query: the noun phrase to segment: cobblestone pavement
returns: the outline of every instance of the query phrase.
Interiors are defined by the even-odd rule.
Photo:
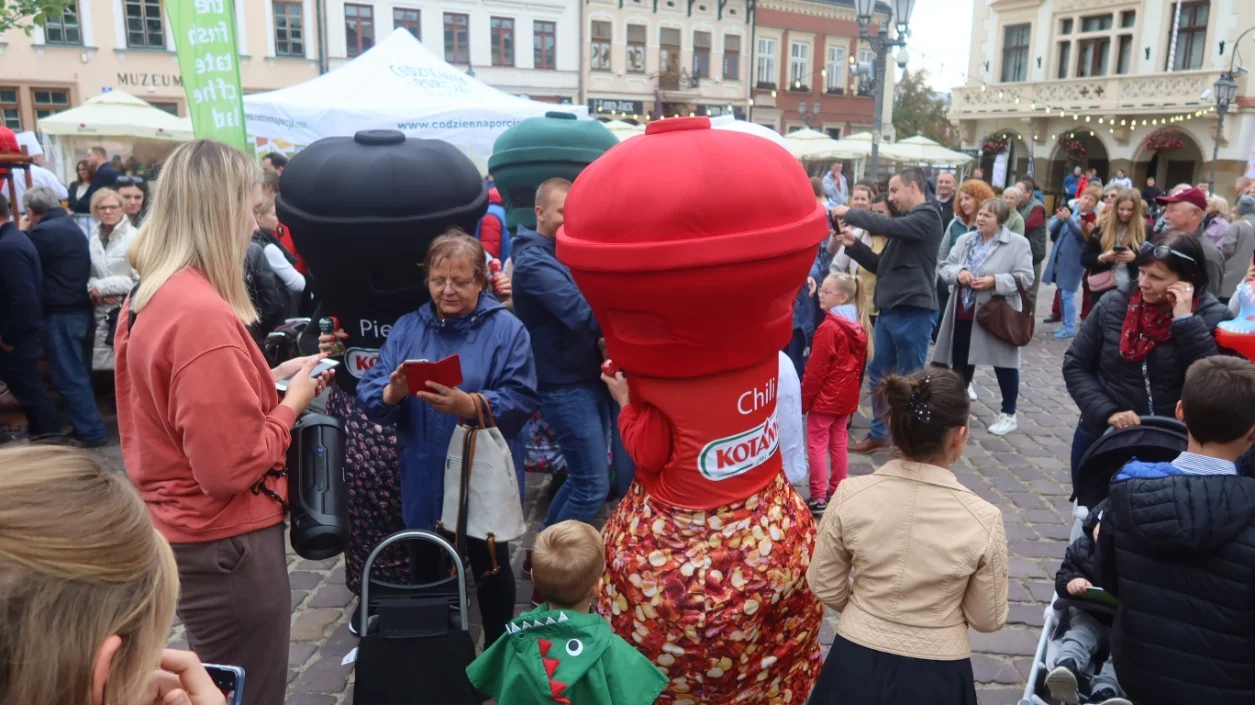
[[[1040,326],[1035,342],[1024,351],[1018,413],[1019,431],[999,439],[984,430],[998,416],[1000,397],[991,369],[978,370],[975,384],[980,397],[973,407],[971,442],[964,458],[954,469],[960,482],[1002,509],[1010,551],[1010,615],[1007,627],[994,634],[971,633],[972,664],[982,705],[1004,705],[1017,702],[1028,674],[1048,601],[1053,593],[1053,577],[1065,549],[1071,521],[1068,457],[1077,412],[1063,385],[1059,367],[1067,344],[1049,339],[1053,326]],[[355,597],[345,588],[343,560],[310,561],[288,556],[292,595],[292,641],[289,653],[289,705],[338,705],[352,702],[353,668],[340,663],[357,642],[346,630]],[[544,516],[546,476],[534,475],[528,478],[527,507],[533,532]],[[870,456],[851,455],[851,474],[867,474],[888,459],[887,453]],[[832,640],[838,615],[830,612],[820,637],[826,647]],[[114,444],[99,451],[111,464],[121,468],[120,448]],[[533,586],[519,577],[517,594],[520,603],[527,601]],[[185,645],[183,628],[176,625],[169,640],[173,646]],[[867,425],[865,417],[856,421],[853,437],[862,437]],[[1041,312],[1045,313],[1053,290],[1043,287]],[[517,575],[523,558],[516,549],[513,562]],[[522,543],[528,544],[535,533],[529,533]]]

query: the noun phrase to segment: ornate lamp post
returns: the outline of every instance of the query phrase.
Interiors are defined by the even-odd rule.
[[[1243,67],[1237,64],[1242,40],[1251,32],[1255,32],[1255,27],[1245,31],[1234,44],[1229,70],[1221,74],[1213,86],[1216,102],[1216,109],[1218,116],[1217,130],[1213,150],[1213,155],[1209,185],[1209,191],[1215,194],[1215,180],[1219,147],[1225,115],[1236,97],[1238,87],[1236,79],[1238,74],[1234,71],[1244,74],[1248,71]]]
[[[879,150],[883,115],[883,100],[884,76],[888,51],[893,47],[906,47],[906,38],[909,34],[908,24],[916,0],[892,0],[892,20],[896,28],[897,38],[892,40],[889,35],[889,21],[881,23],[877,35],[870,34],[870,25],[877,0],[855,0],[858,24],[860,29],[860,39],[870,45],[875,52],[876,58],[872,71],[874,98],[873,136],[870,166],[873,180],[877,178]],[[861,71],[867,71],[866,67],[860,66]]]

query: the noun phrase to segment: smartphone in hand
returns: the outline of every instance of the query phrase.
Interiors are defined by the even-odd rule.
[[[316,365],[310,375],[313,379],[322,375],[326,371],[334,369],[341,364],[339,361],[331,358],[325,358]],[[293,375],[276,381],[276,389],[280,392],[286,392]]]
[[[245,676],[243,668],[235,666],[204,664],[204,667],[215,684],[222,693],[226,699],[226,705],[243,705],[243,691]]]

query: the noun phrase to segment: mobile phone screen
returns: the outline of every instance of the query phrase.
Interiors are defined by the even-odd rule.
[[[329,370],[333,369],[338,366],[340,362],[330,358],[326,358],[319,362],[315,367],[311,373],[311,377],[317,377]],[[276,389],[281,392],[285,392],[292,377],[290,376],[276,381]]]
[[[243,699],[243,687],[245,676],[244,670],[240,667],[208,664],[203,664],[214,683],[223,694],[226,699],[226,705],[242,705]]]

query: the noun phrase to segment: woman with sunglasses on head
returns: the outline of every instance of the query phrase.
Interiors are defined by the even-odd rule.
[[[1067,389],[1082,413],[1074,435],[1071,458],[1074,487],[1078,465],[1089,447],[1108,427],[1123,428],[1140,424],[1139,415],[1173,415],[1188,367],[1199,359],[1219,353],[1213,332],[1219,323],[1233,316],[1207,289],[1207,270],[1202,246],[1193,235],[1169,231],[1152,243],[1143,244],[1137,257],[1138,279],[1101,297],[1065,355],[1062,369]]]

